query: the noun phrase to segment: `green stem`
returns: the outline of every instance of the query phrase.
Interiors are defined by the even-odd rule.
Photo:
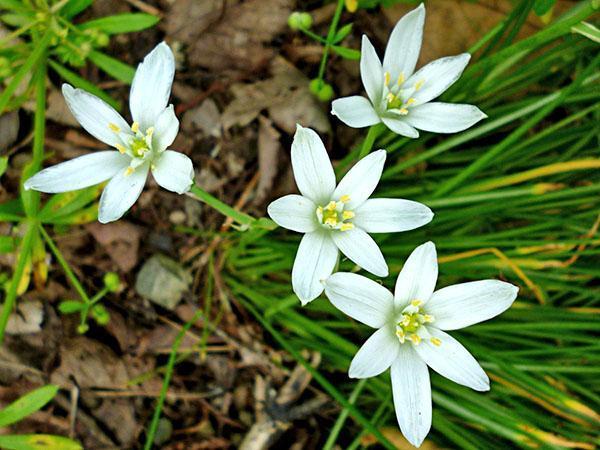
[[[335,444],[336,441],[339,434],[342,429],[349,414],[349,410],[346,408],[344,408],[338,417],[322,450],[331,450]],[[356,385],[349,398],[348,401],[351,405],[355,403],[359,395],[363,389],[366,383],[367,379],[366,378],[360,380]]]
[[[36,227],[34,222],[26,221],[23,224],[27,224],[27,229],[21,241],[21,246],[19,250],[17,263],[0,315],[0,346],[3,342],[5,329],[14,306],[17,294],[18,287],[25,269],[27,262],[31,255],[31,251]]]
[[[12,95],[19,85],[26,74],[31,73],[33,67],[44,54],[50,42],[52,36],[52,32],[49,28],[40,40],[36,43],[35,48],[14,76],[4,91],[0,96],[0,113],[4,112],[9,102]]]
[[[190,321],[186,322],[178,334],[172,346],[167,365],[165,375],[158,400],[153,415],[151,423],[148,430],[144,447],[144,450],[149,450],[152,448],[154,439],[158,426],[159,421],[164,403],[169,387],[176,360],[178,350],[186,333],[197,320],[204,316],[203,310],[199,310],[198,309]]]
[[[321,60],[318,74],[317,79],[321,81],[323,80],[330,48],[337,29],[337,26],[339,22],[344,5],[344,0],[338,0],[337,7],[328,32],[322,58]]]
[[[40,223],[39,228],[41,234],[49,248],[56,258],[58,263],[62,268],[73,287],[78,293],[83,301],[88,304],[92,302],[86,292],[60,251],[54,242]]]
[[[370,127],[364,141],[359,154],[358,158],[359,160],[366,156],[371,152],[376,139],[381,133],[385,129],[384,125],[380,123]]]
[[[224,215],[232,219],[247,229],[253,226],[261,228],[272,229],[276,227],[269,219],[262,219],[258,220],[251,216],[235,209],[213,196],[201,188],[194,184],[190,190],[190,193],[197,199]]]

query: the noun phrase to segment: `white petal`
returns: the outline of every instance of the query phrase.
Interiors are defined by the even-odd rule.
[[[316,214],[317,207],[314,202],[307,198],[300,195],[292,194],[280,198],[272,202],[267,209],[269,215],[278,225],[291,230],[303,233],[308,233],[317,230],[318,226]]]
[[[168,150],[161,153],[152,169],[152,173],[157,183],[162,187],[173,192],[180,194],[188,192],[194,181],[194,171],[193,164],[189,157],[179,152]]]
[[[434,292],[426,307],[427,312],[435,317],[435,327],[444,330],[453,330],[466,327],[489,319],[498,315],[507,310],[513,304],[518,292],[518,288],[509,283],[496,280],[480,280],[482,281],[469,282],[446,287]]]
[[[413,347],[426,364],[441,375],[457,383],[471,388],[478,391],[485,391],[489,390],[489,379],[483,370],[475,359],[458,341],[448,334],[433,327],[427,327],[428,330],[432,337],[438,339],[442,342],[437,346],[425,339],[419,344]]]
[[[332,273],[338,259],[338,250],[327,232],[319,230],[304,235],[301,241],[297,252],[292,271],[292,283],[294,291],[304,305],[318,297],[322,293],[324,288],[323,283]]]
[[[132,84],[130,94],[130,108],[133,120],[139,123],[142,134],[149,127],[154,126],[159,116],[167,106],[174,77],[175,67],[174,55],[166,43],[162,42],[151,51],[137,67]]]
[[[480,109],[475,106],[466,104],[453,104],[437,102],[431,102],[411,108],[405,119],[407,123],[420,130],[442,133],[454,133],[462,131],[474,125],[474,124],[487,117]]]
[[[380,180],[386,158],[386,150],[379,150],[370,154],[363,158],[354,165],[342,179],[336,188],[333,194],[333,199],[338,200],[343,196],[350,196],[345,206],[345,210],[352,210],[363,204],[373,192]]]
[[[98,184],[112,177],[120,170],[125,170],[130,160],[129,156],[123,155],[116,151],[100,151],[81,156],[45,169],[39,172],[25,182],[24,186],[26,190],[32,189],[38,191],[49,193],[58,193],[76,190]]]
[[[402,307],[412,300],[420,300],[426,303],[430,298],[435,288],[438,274],[438,268],[436,251],[435,246],[432,242],[428,242],[416,248],[410,255],[406,261],[397,279],[395,289],[395,302],[397,307]]]
[[[384,58],[383,67],[385,71],[390,73],[392,82],[396,81],[401,73],[404,75],[405,79],[411,76],[415,68],[421,47],[425,17],[425,9],[424,4],[422,4],[401,18],[394,28],[389,38]]]
[[[411,138],[418,138],[419,136],[418,131],[406,122],[405,118],[398,118],[388,115],[381,117],[382,122],[392,131],[400,135]]]
[[[347,231],[335,231],[331,233],[333,240],[342,253],[360,267],[377,276],[384,277],[388,276],[388,267],[382,254],[376,242],[363,230],[359,228],[355,228]]]
[[[292,165],[295,179],[300,192],[318,205],[327,205],[335,188],[335,174],[328,155],[323,143],[317,133],[311,129],[302,127],[298,125],[292,145],[291,154]]]
[[[110,181],[105,188],[100,199],[98,220],[102,223],[106,223],[117,220],[132,206],[139,197],[145,184],[149,167],[149,164],[143,164],[135,169],[133,173],[127,175],[125,170],[118,172]]]
[[[155,151],[162,151],[169,147],[172,144],[176,137],[179,129],[179,122],[175,114],[173,105],[169,105],[158,117],[155,124],[155,130],[153,136],[153,146]]]
[[[383,94],[384,81],[383,68],[375,50],[366,35],[363,35],[362,40],[360,66],[360,72],[363,85],[371,102],[375,105],[379,105]]]
[[[412,95],[416,100],[415,105],[425,103],[437,97],[449,88],[453,84],[457,81],[470,59],[470,54],[464,53],[456,56],[446,57],[435,60],[426,65],[419,70],[410,78],[406,81],[405,86],[410,87],[422,82],[422,86]]]
[[[410,344],[405,344],[400,346],[397,358],[391,366],[391,377],[394,405],[398,423],[403,434],[412,445],[419,447],[427,435],[431,427],[432,413],[431,385],[427,366],[417,355]]]
[[[381,121],[375,110],[369,100],[361,96],[350,96],[337,99],[332,102],[332,114],[336,116],[348,126],[356,128],[368,127],[376,124]]]
[[[109,124],[112,124],[125,133],[130,133],[129,126],[119,113],[104,101],[93,95],[80,89],[75,89],[71,86],[67,84],[62,84],[62,91],[68,106],[73,115],[86,131],[99,140],[113,147],[117,144],[121,144],[122,140],[116,132],[112,130]]]
[[[329,277],[325,283],[325,294],[334,306],[352,318],[364,324],[374,328],[380,328],[387,324],[393,314],[393,294],[380,284],[366,277],[356,274],[338,272]]]
[[[379,375],[389,368],[397,356],[400,343],[394,332],[394,327],[387,324],[372,334],[366,342],[361,347],[352,360],[349,370],[349,377],[354,378],[367,378]]]
[[[399,232],[411,230],[422,226],[428,223],[432,220],[434,214],[427,206],[415,201],[400,199],[385,199],[369,199],[355,210],[354,224],[369,233]]]

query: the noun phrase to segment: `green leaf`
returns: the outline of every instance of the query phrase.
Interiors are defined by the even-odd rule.
[[[353,60],[357,60],[360,59],[360,51],[344,47],[338,46],[332,46],[332,50],[337,54],[345,59]]]
[[[98,51],[92,51],[89,56],[89,59],[101,69],[113,77],[128,84],[131,84],[135,71],[135,69],[129,65]]]
[[[19,421],[25,417],[39,410],[54,398],[59,389],[58,386],[52,385],[47,385],[30,392],[9,405],[0,411],[0,427],[4,427]]]
[[[581,22],[581,23],[572,27],[572,32],[577,33],[586,37],[597,43],[600,43],[600,30],[595,26],[587,22]]]
[[[1,157],[0,158],[0,177],[4,174],[8,166],[8,158],[7,156],[3,156]]]
[[[351,23],[340,28],[336,33],[334,37],[332,43],[336,44],[343,40],[347,35],[349,35],[352,30],[353,24]]]
[[[93,0],[70,0],[60,11],[61,15],[68,19],[69,19],[77,15],[89,7],[93,2]]]
[[[0,0],[0,7],[1,9],[5,9],[12,10],[18,12],[31,12],[31,9],[26,6],[22,1],[16,0]]]
[[[16,240],[14,237],[8,236],[0,236],[0,254],[12,253],[16,248]]]
[[[21,203],[19,199],[16,199],[0,204],[0,221],[19,221],[23,219],[24,212]]]
[[[73,300],[65,300],[60,303],[58,308],[61,313],[64,314],[70,314],[81,311],[84,305],[81,301]]]
[[[60,64],[52,60],[48,60],[50,65],[63,79],[77,88],[80,88],[95,95],[110,104],[114,109],[120,110],[121,106],[119,102],[114,99],[104,91],[96,86]]]
[[[0,448],[7,450],[82,450],[83,448],[79,443],[65,437],[41,434],[31,434],[27,435],[8,435],[0,436]]]
[[[536,15],[541,16],[542,16],[549,12],[553,7],[556,1],[557,0],[535,0],[535,2],[533,6],[533,9]]]
[[[97,185],[82,189],[53,195],[49,201],[43,207],[38,216],[40,221],[44,223],[55,223],[56,219],[63,218],[69,215],[80,212],[92,202],[98,198],[102,189],[102,185]]]
[[[158,17],[149,14],[141,13],[125,13],[101,18],[88,21],[79,25],[79,28],[83,30],[95,28],[100,30],[108,34],[116,34],[134,32],[143,30],[152,27],[159,21]]]

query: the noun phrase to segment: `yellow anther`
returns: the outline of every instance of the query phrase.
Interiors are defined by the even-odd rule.
[[[404,83],[405,79],[404,73],[403,72],[398,76],[397,85],[399,86]]]
[[[155,129],[154,127],[149,127],[146,131],[146,136],[151,137],[152,137],[153,133],[154,133]]]
[[[434,321],[434,317],[432,315],[426,314],[422,316],[425,323],[430,323]]]
[[[343,223],[340,228],[341,231],[348,231],[353,229],[354,227],[355,226],[351,223]]]
[[[415,98],[412,97],[408,99],[405,104],[407,105],[405,106],[409,106],[411,105],[416,101]]]
[[[131,126],[131,130],[135,133],[136,133],[140,130],[139,129],[140,126],[138,122],[133,122],[133,124]]]
[[[338,223],[337,219],[333,217],[332,217],[325,219],[324,223],[333,227],[337,225]]]
[[[415,299],[411,301],[411,305],[415,307],[419,307],[422,303],[423,302],[417,299]]]
[[[389,72],[386,71],[384,74],[385,84],[385,86],[387,86],[389,85],[391,76]]]
[[[396,335],[399,339],[401,343],[404,343],[405,341],[405,334],[403,330],[397,330],[396,333]]]
[[[115,146],[120,153],[122,154],[126,153],[126,150],[124,146],[120,144],[115,144]]]
[[[317,211],[320,215],[321,214],[323,213],[323,208],[322,206],[318,206]]]
[[[120,132],[120,127],[113,123],[109,123],[108,126],[110,130],[116,133]]]
[[[395,96],[391,93],[388,93],[387,95],[387,99],[388,103],[390,103],[394,101],[395,100]]]
[[[416,334],[411,334],[409,337],[409,338],[412,342],[414,345],[418,345],[421,341],[421,337]]]
[[[326,210],[333,211],[337,208],[337,203],[334,201],[330,201],[326,207],[325,208]]]
[[[407,115],[408,113],[409,112],[407,108],[401,108],[399,111],[400,114],[403,115]]]
[[[425,81],[426,80],[420,80],[415,84],[414,89],[418,91],[423,85]]]
[[[402,321],[400,323],[402,326],[407,327],[410,323],[410,316],[405,314],[401,317],[403,317]]]
[[[340,201],[345,204],[346,202],[347,204],[350,200],[351,199],[349,195],[343,195],[340,197]]]
[[[126,172],[125,170],[125,175],[127,176],[131,175],[134,171],[135,170],[131,167],[127,167]]]
[[[441,344],[441,340],[438,338],[432,337],[431,339],[430,337],[430,342],[434,345],[439,347]]]
[[[348,211],[343,211],[342,216],[343,220],[346,220],[351,219],[355,217],[355,213],[352,211],[346,210]]]

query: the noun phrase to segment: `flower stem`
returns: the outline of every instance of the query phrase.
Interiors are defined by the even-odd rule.
[[[359,154],[358,158],[359,160],[366,156],[370,153],[377,138],[380,135],[384,128],[383,124],[377,124],[370,127],[364,141]]]
[[[273,222],[266,218],[258,219],[235,209],[210,194],[201,188],[194,184],[191,188],[189,193],[194,197],[222,214],[232,219],[239,224],[243,226],[244,229],[248,229],[253,227],[269,229],[273,229],[277,226]]]
[[[336,9],[327,35],[326,40],[325,46],[319,68],[317,79],[321,81],[323,80],[330,48],[337,29],[337,26],[339,22],[344,5],[344,0],[338,0],[337,8]]]

